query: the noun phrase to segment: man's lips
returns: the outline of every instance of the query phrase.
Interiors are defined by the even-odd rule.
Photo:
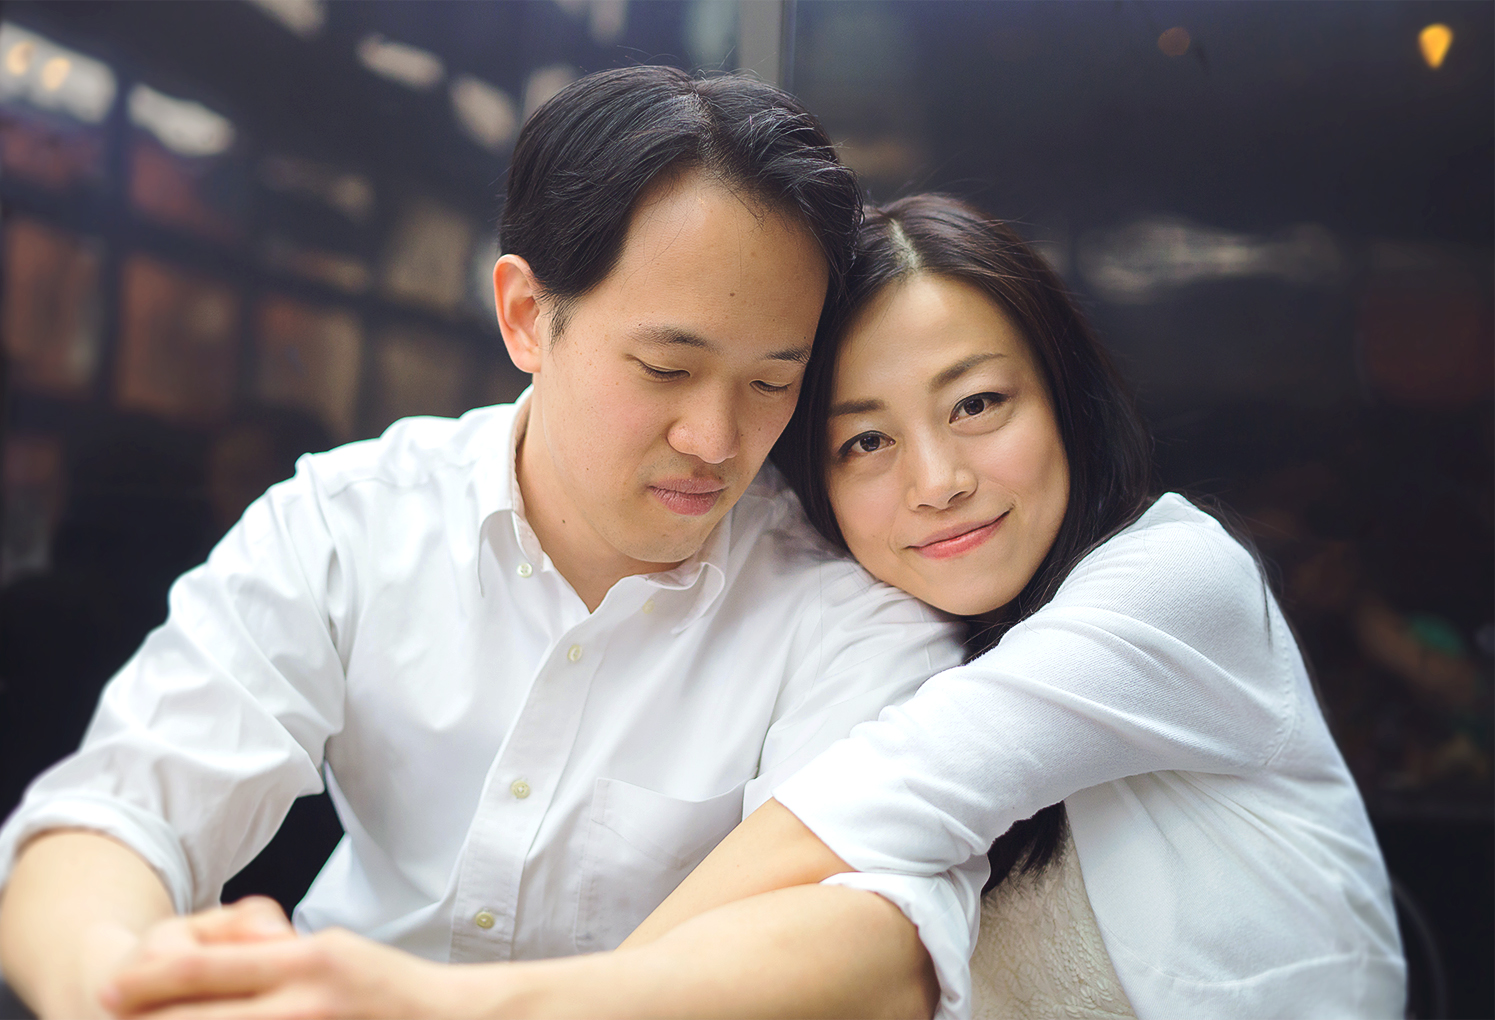
[[[1005,512],[996,518],[983,522],[960,524],[934,533],[919,543],[911,546],[918,553],[931,559],[943,559],[963,554],[983,544],[997,529],[1006,516]]]
[[[664,480],[649,487],[650,492],[668,509],[675,513],[686,516],[700,516],[711,510],[727,487],[726,483],[716,479],[705,479],[685,477]]]

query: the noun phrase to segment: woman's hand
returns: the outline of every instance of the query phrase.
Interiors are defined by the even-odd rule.
[[[260,899],[163,923],[152,930],[104,990],[101,1002],[117,1017],[201,1018],[220,1017],[400,1017],[450,1015],[452,983],[441,981],[440,966],[337,928],[298,938],[274,902]]]

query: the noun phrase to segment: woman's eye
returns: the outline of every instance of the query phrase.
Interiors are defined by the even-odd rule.
[[[962,417],[973,417],[993,408],[1004,401],[1006,397],[1002,394],[990,393],[983,393],[966,398],[957,404],[951,415],[952,422]]]
[[[891,442],[886,436],[875,432],[866,432],[852,438],[841,446],[839,453],[842,458],[858,454],[868,454],[876,452]]]
[[[786,392],[791,389],[791,384],[778,385],[759,380],[753,384],[760,392],[767,394],[778,394]]]

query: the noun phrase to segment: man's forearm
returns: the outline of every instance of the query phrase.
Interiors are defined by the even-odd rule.
[[[60,830],[35,837],[23,849],[0,900],[0,966],[13,989],[42,1016],[93,1016],[103,1014],[95,997],[104,975],[133,948],[137,937],[154,923],[174,914],[170,895],[154,871],[134,852],[108,837],[82,830]]]
[[[940,993],[933,968],[913,926],[890,902],[865,891],[819,885],[790,888],[744,899],[698,915],[643,946],[588,957],[464,968],[458,982],[461,1000],[475,1007],[472,1016],[661,1018],[672,1017],[760,1018],[783,1017],[931,1017]]]

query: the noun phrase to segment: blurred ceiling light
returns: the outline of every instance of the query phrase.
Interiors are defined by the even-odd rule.
[[[114,101],[117,88],[115,75],[108,65],[61,46],[44,37],[8,22],[0,22],[0,53],[4,54],[4,74],[0,74],[0,101],[20,97],[39,108],[62,113],[88,123],[99,123],[106,117]]]
[[[67,78],[71,69],[71,61],[64,57],[56,56],[48,60],[41,69],[40,80],[44,89],[48,91],[55,91],[63,85]]]
[[[36,49],[35,43],[29,40],[25,40],[11,45],[6,53],[5,63],[7,72],[13,76],[23,76],[29,68]]]
[[[588,29],[593,41],[599,45],[607,45],[615,41],[622,33],[626,25],[628,2],[624,0],[555,0],[556,4],[572,16],[585,15],[588,21]]]
[[[518,112],[512,99],[503,91],[473,76],[463,74],[451,86],[451,101],[459,124],[476,143],[491,151],[498,151],[515,137],[519,124]]]
[[[419,91],[428,90],[445,76],[444,64],[438,56],[426,50],[406,44],[388,40],[376,33],[364,37],[357,46],[357,55],[367,69],[383,77]]]
[[[309,39],[317,35],[324,27],[327,15],[325,0],[247,0],[256,8],[302,39]]]
[[[738,29],[738,14],[735,0],[692,0],[686,11],[684,33],[687,52],[693,64],[699,67],[724,67],[735,42]]]
[[[1455,35],[1448,26],[1436,22],[1425,27],[1419,34],[1419,43],[1422,55],[1430,68],[1436,69],[1443,63]]]
[[[1183,56],[1189,49],[1191,42],[1191,36],[1187,29],[1181,26],[1176,26],[1163,31],[1157,41],[1158,48],[1166,55],[1172,57]]]
[[[1121,303],[1146,303],[1167,290],[1202,281],[1247,278],[1276,278],[1296,285],[1328,285],[1341,278],[1345,261],[1331,233],[1320,225],[1300,225],[1270,237],[1233,233],[1196,225],[1174,218],[1142,219],[1115,230],[1087,235],[1079,241],[1077,262],[1082,275],[1103,297]]]
[[[366,177],[313,161],[286,155],[268,155],[259,164],[260,179],[271,190],[306,196],[322,202],[336,209],[355,222],[364,222],[373,211],[376,199],[374,187]]]
[[[534,111],[576,79],[577,75],[575,68],[565,64],[558,64],[538,69],[531,74],[526,82],[524,94],[524,115],[527,119]]]
[[[168,149],[180,155],[190,157],[206,157],[222,154],[233,145],[236,135],[235,127],[227,118],[194,101],[172,98],[141,84],[133,88],[129,96],[129,112],[131,121],[152,134]]]

